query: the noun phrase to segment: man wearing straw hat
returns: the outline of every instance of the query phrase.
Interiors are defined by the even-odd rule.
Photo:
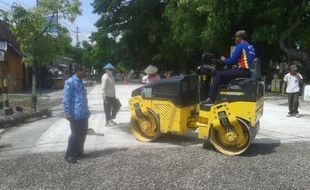
[[[152,65],[150,65],[145,69],[145,73],[147,73],[148,74],[146,82],[146,84],[149,84],[157,81],[160,80],[160,76],[158,74],[158,68]]]
[[[106,126],[115,125],[116,125],[116,122],[114,120],[116,117],[116,115],[120,108],[120,105],[119,100],[116,99],[115,94],[115,80],[113,74],[114,70],[115,72],[115,67],[110,63],[109,63],[102,68],[105,70],[105,74],[102,77],[102,95],[104,108],[106,119]]]

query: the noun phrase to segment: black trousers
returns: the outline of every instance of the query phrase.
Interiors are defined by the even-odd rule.
[[[108,121],[112,119],[115,119],[118,111],[119,111],[119,107],[117,105],[117,99],[114,97],[106,97],[106,98],[103,104],[104,104],[104,108],[106,119],[106,121]]]
[[[81,120],[72,120],[70,123],[71,135],[70,133],[68,144],[66,155],[67,156],[73,157],[77,157],[79,155],[83,154],[84,150],[84,145],[87,134],[88,126],[88,119],[83,119]]]
[[[299,99],[299,92],[295,92],[297,93],[288,93],[288,100],[289,110],[289,114],[298,114],[299,112],[298,113]]]
[[[251,77],[251,74],[249,70],[238,68],[239,69],[235,69],[220,71],[216,72],[215,76],[213,77],[213,81],[212,85],[208,94],[208,98],[213,99],[211,100],[216,100],[217,93],[220,86],[222,84],[228,80],[236,78],[246,77],[247,78]]]

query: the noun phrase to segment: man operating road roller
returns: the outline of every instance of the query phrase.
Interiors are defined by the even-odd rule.
[[[253,62],[255,58],[255,51],[252,45],[251,45],[246,41],[247,37],[247,35],[246,31],[242,30],[236,32],[235,37],[235,42],[236,46],[234,51],[231,57],[229,58],[222,56],[221,59],[225,64],[226,65],[235,65],[238,67],[228,70],[220,71],[216,72],[216,73],[213,79],[213,83],[208,94],[206,102],[207,103],[211,104],[215,102],[217,93],[219,86],[225,82],[226,81],[235,78],[241,78],[243,77],[250,78],[251,76],[250,68],[251,69],[255,68]]]

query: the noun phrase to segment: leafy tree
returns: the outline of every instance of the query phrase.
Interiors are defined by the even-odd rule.
[[[83,41],[82,44],[83,45],[78,47],[74,46],[70,46],[69,51],[68,49],[67,56],[68,56],[75,60],[77,63],[85,65],[85,66],[91,68],[89,67],[95,66],[94,53],[94,46],[88,42],[87,41]]]
[[[258,23],[255,29],[254,36],[255,40],[267,42],[270,46],[271,45],[277,44],[280,48],[286,55],[289,63],[291,64],[293,60],[302,60],[310,70],[310,58],[309,54],[310,46],[310,39],[309,35],[310,29],[310,16],[309,18],[310,10],[310,2],[305,0],[297,0],[299,1],[291,0],[277,0],[269,1],[265,0],[255,4],[259,5],[257,8],[258,13],[256,17]]]
[[[167,33],[164,26],[165,22],[162,16],[164,9],[164,2],[156,0],[144,1],[140,0],[130,1],[117,1],[95,0],[94,5],[94,11],[102,16],[95,25],[100,29],[94,36],[99,48],[105,53],[100,55],[105,57],[106,61],[114,61],[124,66],[131,65],[126,68],[135,68],[140,69],[151,63],[157,64],[161,61],[163,56],[159,55],[160,50],[163,38]],[[107,47],[101,44],[107,44],[112,45]],[[115,42],[112,42],[113,38]]]
[[[309,21],[310,2],[306,0],[241,0],[229,1],[207,0],[153,0],[149,1],[135,0],[128,1],[122,0],[94,0],[94,12],[102,15],[96,25],[99,29],[94,38],[97,43],[96,49],[107,53],[97,54],[104,60],[112,60],[132,65],[136,68],[140,69],[150,63],[156,64],[164,68],[174,67],[186,70],[193,68],[194,63],[198,62],[202,51],[210,51],[219,56],[224,54],[228,55],[233,42],[232,37],[237,30],[244,29],[248,32],[249,40],[256,46],[257,55],[262,58],[265,63],[271,59],[282,60],[283,54],[287,57],[289,63],[296,59],[301,60],[310,68],[310,39],[309,35],[310,29]],[[119,35],[123,38],[117,43],[111,42],[109,47],[106,42],[110,40],[109,36],[115,39]],[[263,65],[264,72],[269,74],[269,65]],[[117,53],[123,50],[122,54]]]
[[[80,0],[38,0],[38,6],[42,9],[44,10],[45,14],[55,16],[60,16],[65,19],[70,20],[68,21],[74,22],[77,16],[82,14],[81,10],[80,8],[81,4]]]
[[[39,3],[39,7],[31,9],[27,9],[19,5],[15,4],[12,6],[10,11],[1,15],[4,19],[9,25],[12,32],[17,38],[20,44],[21,51],[25,56],[25,64],[32,64],[32,108],[36,111],[36,104],[37,100],[36,95],[36,84],[37,80],[36,75],[38,66],[51,63],[54,56],[57,52],[57,41],[54,35],[47,33],[51,27],[55,27],[51,22],[47,23],[45,16],[51,14],[61,14],[65,17],[73,21],[76,16],[80,13],[79,7],[80,5],[79,1],[73,0],[57,0],[56,2],[51,0],[40,0]],[[62,37],[62,42],[69,39]],[[60,29],[60,31],[66,31],[64,30]]]
[[[191,1],[185,0],[173,0],[168,3],[166,11],[170,21],[172,22],[173,32],[176,41],[181,44],[192,44],[200,40],[203,42],[203,49],[212,49],[218,52],[228,51],[224,47],[229,45],[231,36],[237,29],[244,29],[248,31],[250,39],[252,39],[256,46],[260,56],[270,58],[276,56],[280,57],[281,53],[277,50],[280,48],[286,55],[289,63],[296,59],[302,60],[310,69],[309,47],[310,43],[309,33],[310,29],[309,21],[310,1],[302,0],[297,1],[293,0],[265,0],[261,1],[253,0],[220,1],[212,0],[195,0]],[[196,25],[199,20],[200,24]]]
[[[70,51],[71,47],[72,39],[68,30],[68,29],[58,26],[58,31],[57,38],[54,38],[54,44],[53,44],[55,48],[56,54],[60,56],[64,56],[65,57],[70,55]]]
[[[133,57],[130,53],[127,43],[126,43],[122,40],[118,41],[106,32],[107,31],[100,31],[92,35],[92,40],[96,41],[96,44],[93,51],[95,62],[94,62],[96,69],[101,70],[103,66],[104,65],[109,62],[111,62],[115,65],[117,62],[117,67],[123,71],[127,71],[131,69],[132,69]]]

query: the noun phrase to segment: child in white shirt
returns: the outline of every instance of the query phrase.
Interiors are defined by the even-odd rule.
[[[299,102],[299,97],[300,85],[302,82],[303,77],[301,75],[298,71],[298,69],[296,65],[292,65],[291,67],[290,65],[290,73],[286,74],[284,78],[284,80],[286,87],[286,93],[288,94],[288,98],[289,112],[287,116],[288,117],[296,116],[297,118],[300,117],[298,110]]]

